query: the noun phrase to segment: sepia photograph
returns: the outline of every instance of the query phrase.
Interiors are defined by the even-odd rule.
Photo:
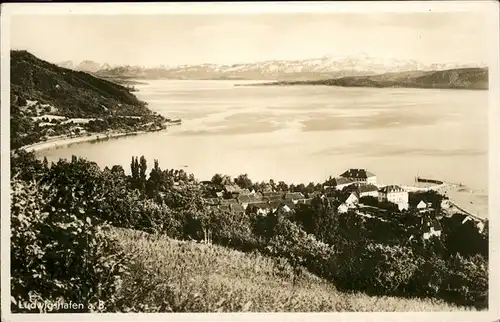
[[[100,313],[159,313],[165,320],[172,313],[454,312],[457,319],[481,312],[477,320],[500,318],[494,296],[499,282],[492,277],[494,251],[492,217],[498,214],[498,124],[498,2],[485,2],[394,3],[233,3],[135,4],[6,4],[2,8],[2,320],[81,316],[99,320]]]

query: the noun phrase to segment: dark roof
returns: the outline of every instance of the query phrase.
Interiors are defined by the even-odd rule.
[[[292,200],[304,199],[306,197],[300,192],[289,192],[285,194],[285,199]]]
[[[341,177],[348,178],[364,179],[375,176],[376,175],[370,172],[365,169],[349,169],[340,175]]]
[[[261,198],[258,196],[250,194],[240,194],[237,199],[239,203],[252,203],[261,201]]]
[[[383,193],[387,193],[402,192],[406,191],[404,189],[397,185],[389,185],[380,189],[379,191]]]
[[[378,191],[378,187],[372,184],[362,184],[364,185],[359,185],[357,189],[359,193],[368,192]]]
[[[329,184],[334,186],[348,184],[354,183],[354,181],[352,179],[344,177],[336,177],[338,178],[333,178],[330,182],[329,180]]]
[[[282,197],[283,193],[279,192],[262,192],[262,196],[265,197]]]

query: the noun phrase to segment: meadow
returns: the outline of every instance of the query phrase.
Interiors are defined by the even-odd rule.
[[[257,253],[245,253],[219,246],[202,244],[192,241],[178,241],[161,234],[151,234],[129,229],[112,229],[112,236],[116,238],[125,253],[135,254],[135,262],[130,273],[124,280],[119,296],[129,301],[131,312],[295,312],[362,312],[385,311],[403,312],[432,311],[476,311],[473,307],[459,306],[447,303],[441,300],[418,298],[404,298],[388,296],[370,296],[360,292],[344,292],[336,290],[335,286],[303,269],[297,271],[284,259],[267,257]]]

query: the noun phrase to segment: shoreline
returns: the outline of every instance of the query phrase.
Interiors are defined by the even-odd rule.
[[[83,143],[87,143],[114,138],[137,135],[156,132],[160,132],[165,130],[158,131],[139,131],[129,132],[107,133],[100,133],[91,135],[74,137],[63,137],[51,140],[39,142],[29,145],[21,147],[18,149],[28,152],[36,152],[56,148],[60,147],[69,146],[73,144]]]
[[[271,81],[264,83],[257,83],[235,84],[234,87],[250,87],[254,86],[258,87],[267,86],[280,87],[303,86],[325,86],[329,87],[352,88],[363,88],[386,89],[411,89],[434,90],[459,90],[482,91],[488,91],[490,88],[474,88],[462,87],[440,86],[435,87],[431,86],[423,87],[425,86],[387,86],[349,85],[329,84],[317,83],[308,83],[312,81],[303,81],[279,82],[275,82]]]

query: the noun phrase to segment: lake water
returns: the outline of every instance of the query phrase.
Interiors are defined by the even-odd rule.
[[[249,81],[178,81],[154,80],[145,85],[137,85],[139,98],[149,103],[149,108],[171,118],[182,118],[182,126],[173,126],[166,131],[94,143],[87,143],[38,152],[51,160],[76,155],[85,157],[103,166],[121,164],[128,171],[131,157],[144,155],[150,163],[157,158],[162,168],[181,168],[201,179],[210,179],[215,172],[236,176],[245,172],[253,180],[283,180],[290,183],[324,181],[329,175],[336,176],[348,168],[366,168],[377,175],[379,181],[383,183],[412,184],[416,175],[464,184],[486,196],[488,185],[488,91],[405,89],[352,88],[318,86],[248,86],[233,86]]]

